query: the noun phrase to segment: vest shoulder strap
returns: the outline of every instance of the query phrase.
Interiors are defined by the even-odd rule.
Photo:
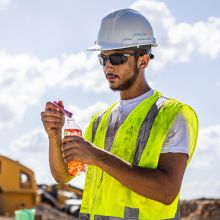
[[[139,164],[140,159],[145,147],[147,144],[149,137],[151,129],[158,114],[160,110],[164,103],[168,98],[163,96],[160,96],[155,102],[152,106],[150,110],[144,120],[140,128],[136,145],[136,150],[134,156],[133,164],[136,166]]]
[[[102,110],[93,115],[91,120],[88,126],[87,127],[86,132],[85,130],[84,138],[89,141],[92,142],[94,141],[94,138],[98,127],[100,123],[102,118],[105,114],[108,111],[114,107],[117,103],[112,104],[111,106],[104,110]]]

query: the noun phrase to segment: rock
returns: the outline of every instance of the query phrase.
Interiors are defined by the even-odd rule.
[[[187,201],[182,201],[180,202],[180,206],[181,220],[220,220],[220,199],[209,199],[201,198],[203,199],[199,199]]]
[[[56,220],[60,219],[65,220],[76,220],[79,218],[76,218],[71,215],[69,215],[64,212],[62,212],[56,209],[51,207],[51,206],[43,204],[40,205],[36,207],[35,206],[36,212],[37,214],[42,216],[42,220]]]

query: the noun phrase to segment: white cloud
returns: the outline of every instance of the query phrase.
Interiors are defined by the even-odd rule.
[[[47,149],[48,142],[46,132],[45,134],[44,130],[40,128],[25,134],[12,142],[11,147],[12,151],[17,152],[27,152],[25,153],[31,152],[35,152],[33,153],[45,151],[45,149]]]
[[[207,21],[202,21],[196,22],[192,24],[186,23],[177,23],[174,17],[165,3],[159,1],[151,0],[139,0],[131,5],[131,7],[141,12],[148,18],[151,23],[153,27],[154,32],[158,42],[158,48],[153,50],[156,56],[155,60],[152,63],[152,67],[153,71],[157,71],[162,69],[166,65],[171,62],[188,62],[192,56],[194,52],[214,58],[219,57],[220,53],[220,17],[209,17]]]
[[[84,53],[80,53],[62,57],[61,59],[53,58],[41,61],[40,59],[25,54],[15,55],[13,56],[8,54],[4,51],[0,51],[0,115],[1,122],[0,127],[9,126],[22,119],[27,109],[32,105],[38,103],[41,97],[49,87],[78,87],[86,91],[90,91],[99,92],[108,90],[108,86],[101,70],[98,69],[98,64],[96,54],[94,53],[89,57]]]
[[[103,75],[103,72],[97,60],[96,53],[91,53],[90,57],[85,53],[79,53],[66,56],[65,54],[59,58],[53,58],[44,60],[31,56],[27,54],[11,55],[2,50],[0,53],[0,121],[1,119],[0,129],[6,126],[11,126],[16,122],[21,120],[29,107],[38,103],[43,94],[51,87],[64,88],[70,87],[83,89],[85,91],[89,92],[91,91],[100,93],[109,91],[109,87]],[[206,21],[197,22],[193,24],[181,23],[177,23],[174,17],[165,3],[153,0],[139,0],[130,6],[140,11],[147,16],[152,23],[159,43],[159,48],[155,49],[156,59],[151,63],[150,68],[155,72],[162,69],[170,62],[185,62],[189,61],[193,53],[195,52],[215,58],[219,56],[220,52],[220,18],[215,17],[211,17]],[[1,1],[2,3],[7,1]]]
[[[64,68],[63,69],[64,71],[73,69],[65,79],[61,82],[60,86],[63,87],[67,87],[71,86],[83,88],[85,91],[89,91],[98,92],[108,91],[109,86],[104,78],[104,75],[102,70],[98,62],[97,55],[97,53],[91,53],[90,57],[87,57],[85,53],[81,53],[81,56],[76,57],[75,55],[71,55],[67,58],[65,60],[63,64]]]
[[[217,198],[220,196],[219,191],[220,193],[220,176],[218,171],[219,167],[220,155],[220,125],[219,124],[215,125],[200,129],[196,150],[193,158],[186,172],[186,176],[184,178],[181,196],[182,199],[188,199],[206,197],[212,198],[211,197]]]
[[[192,199],[205,197],[208,198],[219,198],[220,186],[220,181],[218,181],[215,179],[211,177],[202,181],[196,180],[192,181],[184,182],[183,183],[181,191],[181,199]]]
[[[201,129],[199,133],[198,141],[195,153],[194,160],[192,160],[192,162],[191,166],[197,168],[211,168],[214,162],[219,161],[220,159],[220,125],[213,125],[206,128]]]
[[[206,128],[201,129],[200,134],[199,132],[198,147],[198,152],[208,155],[206,154],[214,154],[219,156],[220,158],[220,125],[213,125]]]
[[[6,6],[10,1],[11,0],[0,0],[0,8],[2,8]]]
[[[47,136],[43,128],[38,128],[34,130],[21,136],[13,141],[10,146],[10,150],[12,151],[11,155],[8,155],[10,158],[12,154],[17,158],[13,158],[17,161],[19,157],[19,162],[23,164],[29,168],[34,171],[35,177],[38,184],[41,183],[50,183],[54,182],[52,175],[50,173],[48,155],[48,141]]]

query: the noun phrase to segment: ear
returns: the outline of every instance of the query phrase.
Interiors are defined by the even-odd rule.
[[[147,67],[149,62],[150,58],[149,54],[145,54],[145,55],[139,57],[138,60],[138,67],[141,69],[143,69]]]

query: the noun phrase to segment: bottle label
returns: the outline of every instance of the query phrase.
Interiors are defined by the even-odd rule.
[[[71,136],[75,135],[78,136],[82,136],[82,130],[80,129],[65,129],[64,131],[64,135],[67,136]]]

